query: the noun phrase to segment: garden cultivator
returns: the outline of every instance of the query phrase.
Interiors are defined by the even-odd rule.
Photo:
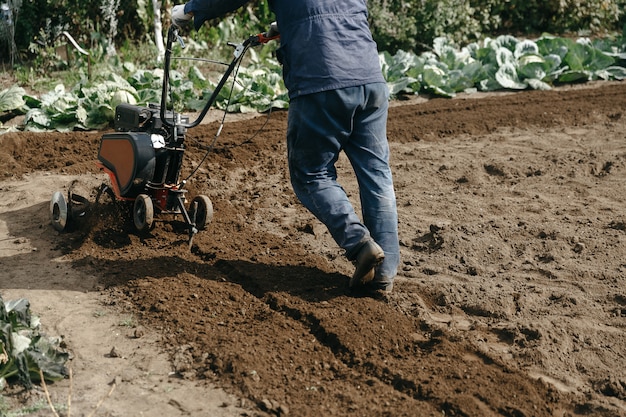
[[[164,64],[164,73],[160,105],[140,106],[128,104],[117,105],[115,113],[115,132],[104,134],[101,139],[96,165],[109,176],[110,184],[101,184],[96,202],[104,192],[117,201],[128,202],[132,209],[132,220],[137,231],[141,233],[151,230],[154,226],[156,219],[168,215],[182,217],[189,232],[189,244],[197,232],[206,228],[213,218],[213,207],[210,199],[205,195],[199,195],[193,198],[187,207],[185,180],[180,180],[187,130],[200,124],[217,98],[220,91],[240,62],[248,48],[265,43],[279,36],[274,24],[269,32],[252,36],[240,44],[234,44],[234,57],[196,120],[191,123],[187,117],[168,109],[169,74],[173,42],[177,41],[185,47],[176,27],[172,26],[168,33]],[[59,231],[64,231],[70,222],[86,215],[90,204],[88,199],[73,192],[74,182],[69,188],[66,196],[60,191],[54,192],[50,204],[51,224]]]

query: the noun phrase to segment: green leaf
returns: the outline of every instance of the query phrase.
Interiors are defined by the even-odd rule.
[[[136,67],[134,63],[126,61],[126,62],[123,63],[123,69],[129,73],[133,73],[136,71]]]
[[[395,96],[403,92],[408,88],[411,83],[411,79],[407,77],[394,81],[390,82],[386,82],[391,96]]]
[[[522,79],[528,78],[541,80],[545,78],[547,74],[548,69],[551,67],[550,63],[545,61],[543,57],[533,54],[529,54],[523,56],[518,59],[518,76]]]
[[[433,52],[438,56],[439,60],[443,63],[450,69],[457,69],[463,67],[471,57],[468,50],[460,51],[452,44],[448,38],[443,37],[439,37],[434,40]]]
[[[508,49],[503,47],[496,48],[496,60],[497,64],[501,67],[508,64],[508,65],[515,66],[516,60],[514,55],[512,51]]]
[[[24,95],[23,97],[25,101],[26,105],[29,109],[41,107],[41,100],[35,97],[28,95]]]
[[[591,78],[591,73],[587,71],[579,70],[581,71],[565,71],[558,76],[558,81],[562,83],[572,83],[585,81],[589,81]]]
[[[593,52],[590,61],[585,63],[588,70],[595,71],[603,70],[611,66],[615,63],[615,59],[599,50],[592,49]]]
[[[425,89],[433,94],[438,96],[447,98],[451,98],[455,97],[455,96],[454,92],[449,89],[445,87],[426,87]]]
[[[25,117],[25,123],[27,130],[32,130],[27,128],[32,125],[35,127],[35,130],[43,128],[50,126],[50,119],[46,113],[42,110],[38,108],[29,110]]]
[[[626,80],[626,68],[617,66],[612,66],[607,68],[606,69],[606,70],[610,75],[612,79],[619,80]]]
[[[12,349],[10,353],[14,356],[16,356],[20,354],[24,351],[29,347],[31,343],[31,339],[25,335],[15,332],[11,333],[11,345]]]
[[[22,298],[17,300],[9,301],[3,303],[5,313],[8,321],[11,322],[14,328],[27,328],[31,326],[31,321],[32,319],[30,311],[30,302],[26,299]]]
[[[546,70],[550,73],[554,72],[558,70],[562,63],[562,58],[558,55],[553,54],[550,54],[543,56],[544,62],[548,65]]]
[[[24,352],[27,360],[30,377],[34,380],[40,380],[39,370],[41,370],[46,380],[55,381],[63,379],[68,373],[65,363],[69,360],[69,354],[60,350],[58,347],[60,343],[60,339],[50,338],[45,338],[38,335],[33,342],[29,349]]]
[[[589,48],[585,45],[578,43],[576,43],[569,48],[568,52],[564,58],[564,61],[572,71],[581,71],[585,69],[585,62],[590,60],[591,52]]]
[[[529,86],[525,83],[520,81],[518,77],[516,67],[511,63],[506,63],[500,67],[496,73],[495,77],[498,83],[504,88],[509,89],[522,90],[527,88]]]
[[[564,72],[568,70],[566,66],[561,67],[562,59],[557,55],[550,54],[545,56],[544,57],[546,65],[546,75],[543,80],[547,82],[552,82],[558,79],[558,77]]]
[[[393,58],[391,54],[387,51],[384,51],[379,53],[379,61],[382,70],[383,76],[385,76],[389,73],[389,69],[393,64]]]
[[[287,109],[289,106],[289,102],[286,96],[285,98],[281,98],[274,100],[271,102],[271,106],[272,108],[283,109]]]
[[[556,55],[563,59],[567,54],[569,50],[575,43],[572,39],[566,38],[559,38],[551,36],[544,36],[536,41],[536,43],[539,49],[539,54],[543,56],[550,55]]]
[[[514,37],[510,35],[499,35],[496,39],[492,41],[493,49],[505,48],[512,52],[515,51],[516,46],[519,41]]]
[[[13,301],[5,302],[0,298],[0,380],[3,384],[10,379],[16,376],[26,389],[32,388],[32,380],[40,380],[40,371],[48,381],[59,380],[67,375],[65,364],[69,358],[68,354],[60,349],[60,339],[44,337],[39,333],[39,320],[30,313],[30,303],[24,299]]]
[[[479,76],[479,80],[477,83],[479,90],[484,91],[493,91],[498,90],[503,88],[496,79],[496,73],[498,69],[497,65],[493,64],[487,64],[482,67]]]
[[[76,118],[78,122],[82,125],[84,125],[87,119],[88,115],[87,111],[83,106],[79,106],[76,111]]]
[[[496,51],[492,48],[485,47],[479,48],[475,51],[474,57],[479,61],[485,65],[493,64],[497,64]]]
[[[525,80],[525,81],[532,89],[537,90],[551,90],[552,88],[549,84],[541,80],[537,79],[530,78]]]
[[[479,61],[474,61],[469,63],[462,68],[464,75],[472,81],[472,85],[476,85],[480,80],[483,73],[483,64]]]
[[[138,91],[137,103],[143,105],[147,105],[150,103],[160,103],[161,97],[161,91],[156,89],[142,89]]]
[[[388,82],[394,82],[402,79],[406,77],[408,72],[422,71],[426,60],[422,57],[418,57],[414,54],[400,50],[392,57],[388,52],[384,52],[379,55],[384,78]]]
[[[525,40],[520,42],[515,45],[514,56],[518,58],[518,59],[523,56],[528,55],[539,55],[539,49],[536,43],[530,40]]]
[[[0,91],[0,112],[12,111],[17,110],[24,106],[26,103],[24,99],[25,91],[24,89],[15,85],[7,89]]]
[[[195,66],[191,66],[188,73],[188,77],[193,84],[194,88],[201,89],[208,87],[208,82],[200,70]]]
[[[65,125],[70,124],[76,121],[76,117],[75,116],[77,107],[67,109],[63,112],[52,114],[50,117],[50,121],[53,126],[60,125]]]
[[[432,65],[427,65],[424,70],[423,79],[424,85],[427,87],[443,87],[446,83],[446,74],[444,70],[439,67]]]

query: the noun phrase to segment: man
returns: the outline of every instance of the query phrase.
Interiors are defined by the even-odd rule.
[[[368,26],[366,0],[269,0],[282,38],[276,55],[283,66],[283,76],[290,98],[287,133],[288,161],[292,186],[297,197],[327,228],[348,259],[355,263],[356,268],[349,285],[352,290],[369,294],[391,291],[399,263],[398,218],[389,157],[386,127],[388,108],[388,90],[380,68],[377,48]],[[193,18],[196,30],[207,20],[219,17],[244,5],[247,0],[193,0],[183,5],[175,6],[171,12],[174,25],[182,26]],[[363,222],[359,219],[343,188],[338,184],[335,166],[341,151],[345,152],[353,167],[359,185]]]

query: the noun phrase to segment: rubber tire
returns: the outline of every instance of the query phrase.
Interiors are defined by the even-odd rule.
[[[52,226],[58,231],[61,232],[65,229],[69,220],[69,208],[66,200],[64,195],[60,191],[56,191],[53,195],[51,199],[50,206],[50,218]]]
[[[211,200],[205,195],[197,195],[192,201],[190,206],[192,210],[197,205],[196,213],[191,213],[191,218],[193,219],[195,214],[195,227],[199,230],[204,230],[211,222],[213,218],[213,206]]]
[[[138,232],[145,232],[149,231],[152,227],[154,220],[154,208],[153,203],[151,199],[148,195],[144,194],[139,194],[135,200],[133,207],[133,221],[136,228]]]

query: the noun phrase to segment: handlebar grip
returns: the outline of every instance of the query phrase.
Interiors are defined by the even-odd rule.
[[[280,37],[280,33],[276,22],[272,22],[270,26],[270,29],[266,32],[256,35],[256,41],[259,43],[266,43],[272,40],[277,39]]]
[[[274,38],[280,35],[280,34],[277,23],[276,22],[272,22],[270,25],[270,27],[269,31],[265,34],[267,38]]]

